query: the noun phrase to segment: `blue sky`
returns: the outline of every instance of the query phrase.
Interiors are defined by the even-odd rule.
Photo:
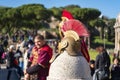
[[[116,18],[120,12],[120,0],[0,0],[0,6],[12,7],[16,7],[20,6],[24,4],[28,4],[35,3],[42,4],[47,8],[58,7],[62,7],[73,4],[76,5],[78,5],[82,8],[93,8],[97,9],[102,12],[102,15],[104,15],[110,18]]]

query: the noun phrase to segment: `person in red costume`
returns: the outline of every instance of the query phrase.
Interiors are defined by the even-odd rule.
[[[63,26],[65,23],[66,22],[71,20],[71,22],[75,20],[71,13],[69,11],[65,10],[63,10],[62,13],[62,17],[61,18],[62,20],[59,25],[59,33],[62,39],[64,37],[64,33]],[[81,38],[81,49],[80,47],[81,51],[81,52],[87,61],[88,63],[90,61],[90,57],[88,51],[87,46],[83,38],[82,37],[84,36],[80,36]],[[79,21],[79,22],[81,25],[82,26],[84,25]],[[77,30],[76,32],[78,33]],[[76,20],[75,22],[77,22]],[[73,27],[75,27],[74,25]],[[85,31],[85,28],[84,29]],[[75,31],[75,30],[74,29],[74,31]],[[86,31],[87,31],[87,30],[86,29]]]
[[[35,45],[32,50],[32,56],[31,54],[30,59],[28,64],[28,68],[27,68],[25,73],[26,73],[30,75],[34,75],[34,74],[37,76],[32,76],[32,79],[29,80],[46,80],[47,75],[48,76],[50,64],[49,62],[52,57],[52,48],[49,47],[49,45],[47,45],[45,41],[43,36],[42,35],[38,35],[36,36],[35,37],[34,41]]]

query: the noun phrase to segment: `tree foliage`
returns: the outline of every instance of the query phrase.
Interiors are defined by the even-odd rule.
[[[91,8],[84,8],[78,9],[79,8],[75,9],[76,10],[72,13],[75,15],[75,18],[85,23],[90,22],[88,21],[93,20],[99,17],[101,13],[99,10]]]
[[[60,8],[53,7],[53,8],[48,9],[53,12],[53,16],[60,20],[61,18],[61,13],[62,9]]]
[[[76,5],[69,5],[62,7],[57,7],[59,8],[55,7],[51,8],[48,9],[43,6],[45,5],[39,4],[26,4],[15,8],[5,7],[0,7],[0,30],[4,29],[5,30],[7,31],[5,32],[10,32],[18,29],[22,29],[23,27],[27,29],[34,29],[38,30],[40,28],[46,27],[43,24],[47,22],[48,24],[51,20],[51,16],[53,16],[58,20],[62,19],[61,18],[61,14],[63,9],[65,9],[72,13],[75,19],[79,20],[85,24],[90,31],[91,33],[91,30],[97,28],[95,27],[100,28],[101,28],[100,32],[101,34],[106,26],[109,32],[110,30],[110,35],[108,35],[109,40],[114,40],[110,37],[114,37],[113,24],[114,26],[115,20],[113,19],[110,20],[108,17],[104,16],[101,17],[103,18],[99,18],[99,17],[101,14],[101,13],[98,9],[90,8],[81,8],[80,6]]]

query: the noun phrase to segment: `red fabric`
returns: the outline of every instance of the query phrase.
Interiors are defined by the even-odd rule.
[[[77,20],[73,19],[66,21],[63,25],[62,27],[62,31],[65,32],[69,30],[72,30],[76,32],[76,34],[77,32],[79,36],[84,36],[88,37],[89,35],[89,33],[87,29],[83,23]]]
[[[15,58],[14,63],[16,65],[18,65],[18,62]]]
[[[39,51],[38,49],[38,63],[42,64],[42,65],[46,67],[42,69],[41,69],[38,74],[39,80],[46,80],[46,76],[48,76],[50,64],[49,62],[52,57],[52,50],[48,45],[44,45]]]
[[[38,63],[42,65],[43,66],[45,67],[43,68],[40,70],[39,69],[38,75],[39,79],[42,80],[41,78],[45,77],[44,78],[47,76],[48,76],[50,63],[49,64],[50,57],[47,51],[44,51],[43,50],[39,51],[38,55],[39,53],[38,59]]]
[[[51,48],[47,45],[42,46],[39,50],[37,47],[35,47],[33,48],[32,53],[33,51],[31,58],[32,64],[37,63],[41,64],[46,68],[44,68],[40,70],[39,71],[37,75],[39,79],[37,80],[46,80],[47,75],[48,76],[50,64],[49,62],[52,57],[53,53],[52,52],[52,48]],[[35,59],[35,60],[34,61],[34,59]]]
[[[52,49],[47,45],[45,45],[45,46],[40,49],[41,50],[46,51],[50,54],[49,55],[51,59],[53,54],[52,52]]]
[[[85,40],[81,40],[81,52],[87,61],[88,63],[90,60],[90,58],[87,47],[84,41]]]
[[[69,11],[65,10],[63,10],[62,13],[62,17],[65,17],[69,19],[74,19],[72,15]]]

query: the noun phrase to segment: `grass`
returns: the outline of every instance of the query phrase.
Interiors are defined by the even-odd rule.
[[[106,39],[102,39],[104,40],[97,38],[93,41],[96,43],[100,43],[103,44],[105,40],[105,43],[108,45],[113,45],[115,43],[112,42],[110,42]]]
[[[115,42],[110,42],[106,39],[101,39],[99,38],[101,37],[97,36],[95,37],[94,38],[93,44],[94,42],[93,46],[95,47],[94,49],[90,49],[89,51],[90,59],[91,59],[95,60],[97,55],[98,55],[98,52],[95,50],[96,46],[97,45],[101,45],[102,44],[103,46],[105,40],[105,44],[107,51],[109,51],[110,54],[109,54],[111,61],[112,64],[113,55],[114,51],[113,50],[115,44],[113,43]],[[92,45],[92,44],[91,43],[91,45]]]
[[[111,42],[106,39],[100,39],[100,37],[99,36],[95,36],[94,39],[91,44],[92,46],[90,47],[95,48],[96,46],[103,45],[107,48],[112,49],[116,46],[115,45],[114,42]]]
[[[94,61],[98,53],[93,49],[90,49],[89,52],[90,57],[91,61],[93,59]]]

